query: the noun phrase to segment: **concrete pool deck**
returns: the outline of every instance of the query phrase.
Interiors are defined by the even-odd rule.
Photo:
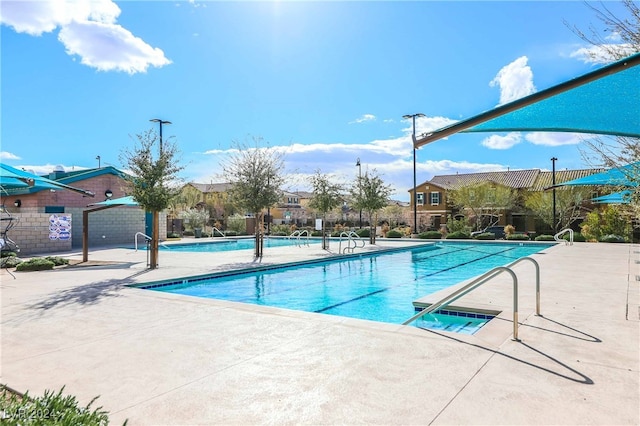
[[[524,262],[513,267],[520,281],[519,341],[511,340],[512,283],[505,273],[455,304],[506,311],[473,336],[422,330],[418,328],[148,291],[124,286],[128,284],[203,274],[225,269],[321,258],[327,254],[318,247],[267,248],[261,262],[254,262],[252,251],[213,253],[160,253],[158,270],[146,270],[146,252],[117,248],[90,251],[88,265],[39,272],[15,273],[16,280],[2,269],[1,361],[0,382],[16,390],[38,395],[46,389],[59,390],[63,385],[84,404],[100,394],[97,404],[109,411],[111,424],[169,424],[559,424],[640,425],[640,263],[640,246],[627,244],[577,243],[573,246],[557,245],[533,256],[541,266],[541,316],[535,316],[533,266]],[[410,242],[379,240],[379,246],[386,247]],[[81,259],[80,252],[61,254],[72,259]]]

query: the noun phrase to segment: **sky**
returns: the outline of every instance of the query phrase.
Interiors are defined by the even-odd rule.
[[[110,165],[126,171],[121,154],[136,147],[137,136],[160,127],[150,119],[171,121],[162,128],[164,141],[170,139],[179,147],[180,176],[185,182],[216,183],[224,181],[223,169],[238,148],[254,146],[254,141],[282,152],[288,191],[310,190],[309,177],[318,171],[349,186],[360,173],[376,173],[393,189],[392,198],[407,202],[413,185],[412,121],[402,115],[421,113],[426,116],[416,119],[416,135],[437,129],[591,71],[603,65],[589,59],[590,46],[569,29],[574,26],[588,32],[591,26],[611,43],[619,43],[615,34],[605,33],[594,11],[581,1],[370,1],[149,1],[73,0],[0,1],[0,53],[0,162],[44,175],[60,165],[67,171]],[[416,149],[416,178],[418,185],[436,175],[534,168],[551,170],[551,157],[557,157],[556,170],[589,168],[581,153],[589,134],[513,132],[458,134]],[[604,2],[617,17],[627,16],[621,2]]]

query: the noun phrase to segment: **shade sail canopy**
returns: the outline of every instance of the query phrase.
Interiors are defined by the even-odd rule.
[[[46,189],[66,189],[87,196],[94,197],[93,193],[89,191],[69,186],[41,176],[18,169],[2,163],[0,163],[0,180],[2,188],[2,193],[9,195],[19,195]]]
[[[637,187],[640,174],[640,162],[626,165],[621,167],[613,168],[603,172],[564,182],[560,184],[556,185],[556,187],[563,186],[576,186],[580,185],[584,186],[588,185],[595,186],[609,186],[632,187]]]
[[[640,138],[640,65],[640,52],[589,73],[536,93],[432,132],[414,140],[415,148],[460,132],[548,131],[559,132],[569,132],[636,137]]]
[[[630,204],[631,200],[631,196],[632,194],[630,190],[622,191],[597,197],[592,199],[593,202],[601,204]]]
[[[109,199],[104,201],[91,204],[88,206],[139,206],[139,204],[134,200],[132,196],[126,196],[121,198],[113,199]]]

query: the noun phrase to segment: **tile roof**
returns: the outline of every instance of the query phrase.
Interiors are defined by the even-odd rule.
[[[434,176],[429,182],[448,190],[457,189],[465,186],[488,182],[493,182],[516,189],[523,188],[528,188],[533,186],[540,172],[540,169],[529,169],[525,170],[516,170],[462,174]]]
[[[607,169],[581,169],[577,170],[555,170],[555,180],[557,184],[580,178],[605,171]],[[533,191],[541,191],[553,185],[553,171],[541,171],[538,176],[534,184],[529,189]]]
[[[198,190],[203,193],[221,193],[229,191],[232,185],[229,183],[215,183],[207,184],[191,182],[187,184],[192,186]]]

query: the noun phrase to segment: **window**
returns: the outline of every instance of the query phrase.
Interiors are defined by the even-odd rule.
[[[420,206],[424,205],[424,193],[420,192],[416,194],[416,205],[420,205]]]
[[[296,197],[288,197],[287,199],[287,203],[290,204],[298,204],[298,198]]]
[[[440,203],[440,192],[431,192],[431,205],[439,205]]]

